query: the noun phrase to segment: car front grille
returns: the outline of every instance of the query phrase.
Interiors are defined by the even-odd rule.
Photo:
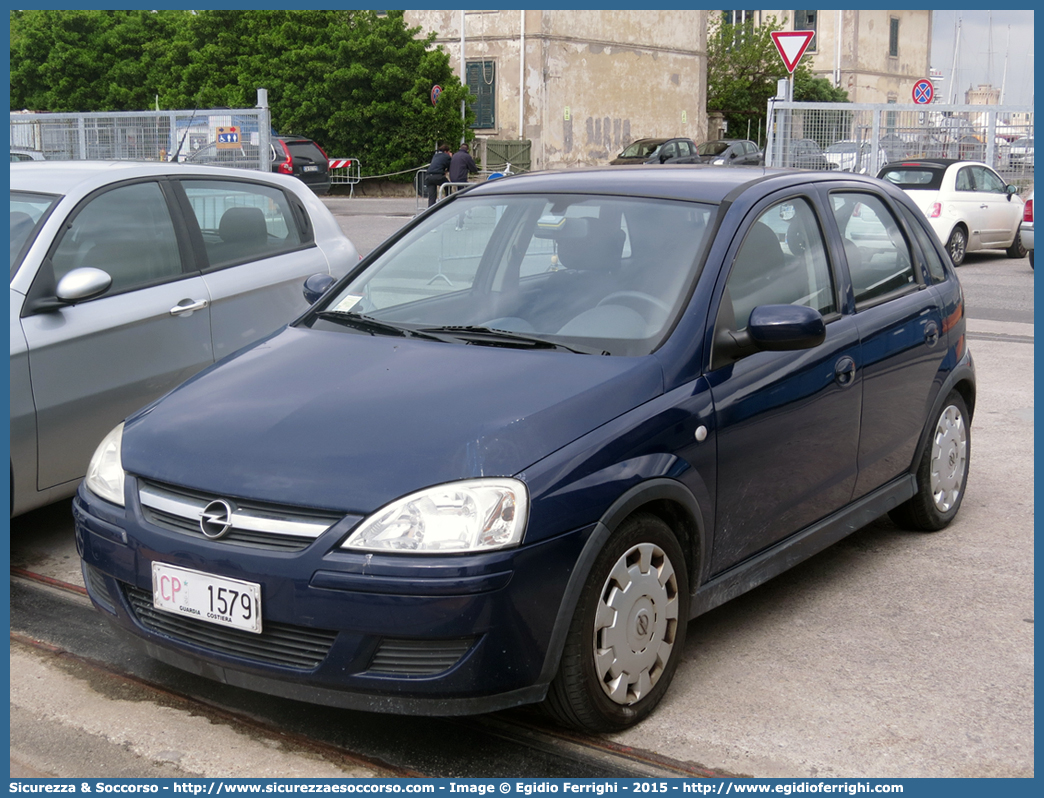
[[[152,592],[122,582],[122,588],[135,618],[146,628],[155,633],[219,653],[271,665],[303,670],[311,670],[318,666],[327,655],[337,635],[336,631],[315,629],[266,621],[260,634],[253,633],[217,625],[196,619],[159,610],[153,606]]]
[[[340,520],[341,516],[316,512],[310,513],[301,509],[261,503],[222,499],[232,508],[230,529],[218,539],[223,543],[279,551],[300,551],[308,546],[331,526]],[[139,499],[145,519],[151,524],[167,530],[206,540],[199,521],[206,507],[221,497],[210,496],[204,493],[139,479]]]
[[[433,675],[450,669],[469,651],[474,642],[474,638],[445,640],[424,640],[383,638],[374,655],[366,672],[380,674],[411,675]]]

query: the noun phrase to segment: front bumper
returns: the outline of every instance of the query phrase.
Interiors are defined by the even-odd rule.
[[[101,612],[144,644],[150,655],[174,666],[225,683],[300,700],[373,711],[447,715],[485,712],[541,700],[557,667],[556,645],[573,612],[563,597],[593,526],[529,546],[479,555],[435,556],[354,554],[337,548],[360,518],[346,516],[301,551],[274,551],[210,540],[157,526],[142,511],[134,478],[128,476],[127,509],[105,502],[81,487],[73,503],[77,542],[89,595]],[[153,561],[261,584],[263,632],[257,635],[154,609],[151,601]]]

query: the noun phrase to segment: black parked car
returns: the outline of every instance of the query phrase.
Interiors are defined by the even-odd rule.
[[[315,141],[299,136],[271,136],[270,152],[271,171],[299,178],[318,195],[328,194],[330,188],[329,163],[326,154]],[[204,146],[191,153],[185,160],[194,164],[225,166],[237,168],[249,168],[258,163],[258,146],[245,142],[237,149],[219,149],[212,143]]]
[[[699,163],[729,166],[756,166],[764,163],[763,153],[752,140],[719,139],[702,143],[697,148],[696,154],[692,156],[680,156],[669,161],[671,163]]]
[[[697,147],[691,139],[678,137],[679,138],[658,138],[640,139],[627,146],[617,157],[610,161],[610,165],[645,164],[663,163],[681,157],[690,157],[696,155]]]

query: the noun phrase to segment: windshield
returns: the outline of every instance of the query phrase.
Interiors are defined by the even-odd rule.
[[[670,200],[600,196],[518,194],[507,196],[460,196],[404,235],[337,294],[321,304],[322,318],[305,318],[312,326],[376,334],[397,334],[376,329],[376,323],[408,335],[427,334],[452,339],[456,330],[473,344],[519,345],[521,340],[548,342],[580,350],[619,355],[647,355],[663,341],[685,302],[696,275],[697,257],[716,206]],[[497,342],[488,329],[513,333]]]
[[[879,174],[879,178],[907,190],[937,190],[941,188],[945,169],[912,165],[899,165],[888,167]]]
[[[630,145],[623,151],[619,157],[630,158],[635,158],[639,157],[644,158],[650,157],[662,144],[664,140],[649,140],[645,141],[639,141]]]
[[[728,142],[720,141],[714,141],[700,144],[697,150],[698,155],[703,156],[711,156],[720,154],[728,148],[729,144]]]
[[[54,195],[39,194],[19,191],[10,191],[10,276],[13,278],[28,246],[40,225],[41,221],[59,198]]]

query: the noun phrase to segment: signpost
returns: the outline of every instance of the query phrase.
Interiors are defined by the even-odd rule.
[[[220,126],[216,128],[216,149],[237,149],[241,148],[239,127],[235,126]]]
[[[931,80],[927,79],[919,79],[914,85],[912,92],[913,100],[915,104],[928,104],[932,102],[934,98],[934,86]]]

